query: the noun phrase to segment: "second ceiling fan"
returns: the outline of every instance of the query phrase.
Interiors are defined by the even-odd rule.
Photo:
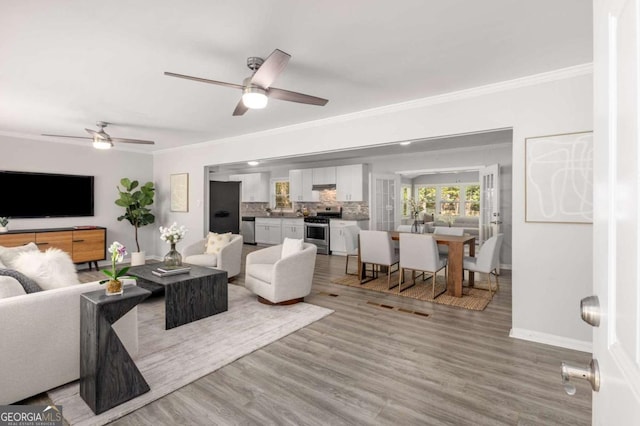
[[[234,88],[242,90],[243,94],[233,113],[234,117],[242,115],[249,109],[259,109],[265,107],[269,97],[287,101],[313,105],[324,106],[329,100],[321,98],[287,90],[271,87],[271,85],[286,67],[291,57],[290,55],[276,48],[266,59],[251,56],[247,60],[247,65],[254,73],[249,77],[245,78],[242,85],[207,79],[169,72],[164,72],[165,75]]]

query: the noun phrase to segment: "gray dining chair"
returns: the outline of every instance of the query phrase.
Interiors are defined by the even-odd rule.
[[[491,275],[494,275],[496,282],[496,292],[499,287],[498,274],[500,249],[503,241],[504,234],[498,234],[485,241],[485,243],[481,246],[480,251],[477,257],[465,256],[463,259],[463,271],[465,270],[487,274],[487,280],[490,297],[492,297],[492,290]]]
[[[464,230],[463,228],[436,226],[433,233],[435,235],[442,235],[463,236],[464,234]],[[443,244],[438,245],[438,250],[441,255],[446,256],[448,255],[448,246]]]
[[[398,265],[399,261],[399,255],[393,244],[391,236],[388,231],[366,230],[361,230],[359,235],[360,241],[360,247],[361,267],[366,269],[362,272],[361,285],[378,277],[378,270],[382,267],[387,268],[387,281],[388,289],[391,289],[391,274],[393,265]],[[370,263],[373,267],[371,276],[367,276],[366,265]]]
[[[400,273],[398,285],[398,294],[402,291],[401,286],[404,279],[404,271],[407,269],[412,270],[413,284],[415,286],[415,272],[431,273],[432,282],[432,298],[434,299],[446,291],[447,273],[447,257],[439,255],[437,244],[433,236],[424,234],[399,233],[400,251],[399,263]],[[437,272],[443,269],[445,270],[445,289],[436,296],[436,280]]]

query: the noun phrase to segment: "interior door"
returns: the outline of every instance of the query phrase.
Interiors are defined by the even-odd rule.
[[[238,235],[240,228],[240,182],[228,181],[210,181],[209,196],[209,229],[211,232],[222,233],[231,232]]]
[[[480,227],[479,240],[480,245],[489,238],[496,234],[500,233],[502,221],[500,214],[500,196],[499,163],[485,167],[479,171],[481,185],[480,198],[480,220],[479,225]]]
[[[372,204],[374,207],[372,211],[372,222],[375,230],[395,230],[396,222],[396,204],[399,199],[399,186],[396,181],[398,178],[393,175],[376,175],[372,175],[373,185],[373,200]],[[395,192],[398,187],[398,194]]]
[[[640,254],[639,206],[640,192],[638,180],[640,175],[638,102],[640,97],[638,82],[639,76],[639,6],[637,0],[594,0],[594,113],[594,291],[599,300],[602,317],[599,327],[594,328],[593,355],[600,367],[600,390],[593,393],[593,425],[640,425],[640,302],[638,261]]]

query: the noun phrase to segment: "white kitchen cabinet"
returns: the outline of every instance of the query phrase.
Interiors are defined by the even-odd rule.
[[[259,244],[273,244],[271,245],[281,244],[282,240],[282,219],[262,218],[256,218],[255,223],[255,241]]]
[[[293,202],[313,202],[319,200],[319,194],[312,191],[313,179],[313,173],[312,169],[298,169],[289,171],[290,195],[290,200]]]
[[[366,201],[368,197],[368,183],[367,168],[365,164],[357,164],[353,165],[340,166],[336,167],[336,201]]]
[[[282,219],[282,242],[286,238],[300,239],[304,239],[304,222],[302,218],[298,219]]]
[[[330,249],[332,254],[339,255],[346,255],[345,235],[344,228],[355,225],[362,230],[367,230],[369,226],[368,220],[352,220],[330,219]]]
[[[336,167],[324,167],[322,168],[313,168],[312,170],[313,176],[312,181],[313,185],[319,185],[336,184]]]
[[[269,173],[253,173],[249,174],[245,174],[229,175],[229,181],[241,181],[241,186],[242,202],[269,202]]]

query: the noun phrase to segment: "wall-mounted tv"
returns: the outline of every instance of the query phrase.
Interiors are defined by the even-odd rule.
[[[9,171],[0,171],[0,217],[23,218],[74,217],[94,216],[94,176],[57,174]]]

